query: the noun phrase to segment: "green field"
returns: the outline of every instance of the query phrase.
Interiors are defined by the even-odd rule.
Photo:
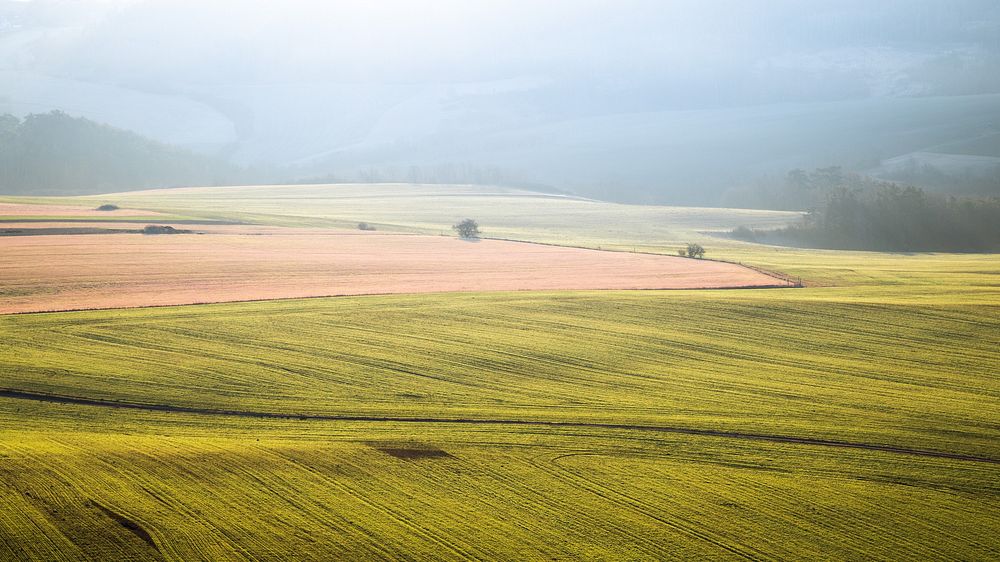
[[[111,201],[121,206],[164,212],[183,218],[302,227],[356,228],[363,221],[385,231],[451,235],[451,225],[468,216],[478,220],[484,236],[616,250],[673,254],[688,241],[700,242],[708,249],[708,257],[744,262],[799,277],[814,287],[825,286],[828,290],[810,292],[809,297],[901,302],[948,302],[953,304],[1000,303],[1000,284],[995,276],[999,256],[970,254],[897,254],[794,249],[747,243],[711,235],[744,225],[756,228],[778,227],[799,219],[799,213],[733,209],[626,205],[511,189],[468,186],[383,184],[343,184],[335,185],[309,185],[191,188],[65,198],[0,198],[12,202],[78,204],[89,208]]]
[[[698,230],[727,230],[744,223],[761,228],[784,224],[797,217],[798,213],[728,209],[625,205],[557,195],[544,194],[517,189],[474,186],[382,184],[341,184],[200,188],[143,191],[120,194],[60,199],[66,203],[92,206],[99,202],[112,201],[121,206],[169,212],[178,215],[286,226],[355,227],[361,221],[386,230],[451,235],[451,225],[466,217],[476,218],[487,236],[569,244],[650,248],[659,243],[674,242]]]
[[[409,193],[397,187],[374,196],[326,197],[311,201],[243,193],[224,208],[219,195],[197,199],[185,192],[120,196],[126,204],[180,214],[290,225],[345,226],[364,219],[383,228],[432,232],[463,216],[476,216],[490,235],[552,242],[670,252],[685,239],[703,240],[710,254],[803,276],[805,289],[451,294],[316,299],[0,317],[0,526],[0,559],[451,559],[998,559],[1000,549],[1000,255],[905,255],[784,249],[721,240],[701,233],[751,221],[774,225],[789,218],[778,213],[625,206],[514,194]]]

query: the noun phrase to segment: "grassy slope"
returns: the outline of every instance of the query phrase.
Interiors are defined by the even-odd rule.
[[[0,548],[29,547],[40,557],[76,553],[70,539],[107,556],[149,548],[113,523],[91,500],[141,523],[164,553],[180,558],[240,550],[318,558],[346,549],[360,558],[368,553],[486,557],[760,555],[791,557],[991,557],[1000,549],[996,536],[1000,466],[869,451],[608,429],[262,420],[130,411],[5,399],[0,402],[0,451],[4,504],[17,506],[0,519]],[[357,298],[3,317],[3,366],[11,386],[29,390],[137,402],[294,413],[375,414],[639,423],[824,437],[999,457],[997,317],[995,307],[877,305],[786,300],[762,292],[514,294]],[[384,444],[437,446],[451,457],[403,461],[375,449]]]
[[[798,273],[817,286],[801,290],[447,295],[351,298],[0,317],[2,387],[124,401],[291,413],[399,415],[636,423],[840,439],[1000,458],[1000,378],[1000,261],[996,256],[900,255],[786,250],[709,239],[711,253]],[[990,558],[1000,556],[1000,465],[881,452],[618,429],[257,419],[151,412],[0,399],[0,503],[0,558],[27,553],[38,558],[152,556],[180,559],[241,556],[318,558],[387,556],[509,558],[575,557]],[[682,224],[683,211],[577,202],[440,195],[401,203],[353,200],[289,203],[235,203],[260,219],[330,223],[371,219],[358,213],[401,213],[410,205],[416,229],[432,229],[432,213],[471,214],[519,237],[607,246],[643,236],[648,248],[669,251],[673,244],[733,217],[702,215]],[[377,449],[382,445],[440,447],[449,457],[399,460]],[[114,520],[109,512],[136,522],[156,548]],[[442,200],[456,201],[457,211],[441,211]],[[311,205],[320,219],[303,219]]]
[[[945,299],[958,294],[951,302],[992,302],[1000,293],[1000,288],[990,273],[996,269],[997,255],[892,254],[793,249],[758,245],[723,239],[707,234],[745,225],[761,228],[776,227],[798,219],[798,214],[786,212],[682,207],[636,206],[537,194],[515,189],[462,186],[417,186],[393,184],[323,186],[259,186],[228,188],[197,188],[149,191],[61,200],[92,205],[99,201],[188,216],[292,226],[354,226],[364,220],[383,230],[451,234],[450,226],[466,216],[478,219],[485,236],[609,249],[634,250],[673,254],[688,241],[701,242],[708,250],[708,257],[740,261],[801,277],[814,286],[864,287],[862,293],[848,288],[838,292],[838,299],[852,293],[855,298],[880,300]],[[970,288],[981,295],[973,298]]]
[[[257,304],[167,308],[63,315],[0,316],[13,355],[4,354],[7,384],[16,389],[143,403],[287,413],[562,420],[671,425],[841,438],[1000,456],[992,408],[999,397],[1000,324],[991,308],[880,306],[838,303],[785,300],[730,292],[698,294],[688,292],[552,293],[417,296],[396,298],[291,300]],[[852,424],[861,415],[868,423]]]
[[[363,221],[386,230],[451,234],[451,225],[466,217],[476,218],[487,236],[525,239],[547,242],[592,245],[615,242],[642,247],[651,242],[674,241],[694,230],[726,229],[745,223],[763,227],[787,222],[798,215],[788,212],[625,205],[535,193],[516,189],[463,186],[380,184],[346,184],[310,186],[263,186],[144,191],[64,200],[90,205],[97,201],[112,201],[119,205],[213,218],[237,219],[252,222],[290,226],[354,226]]]

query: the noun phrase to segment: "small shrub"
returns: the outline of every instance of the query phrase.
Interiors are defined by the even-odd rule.
[[[461,239],[474,239],[479,238],[480,234],[478,223],[472,219],[465,219],[452,227],[458,234]]]
[[[700,245],[696,243],[688,243],[686,250],[687,257],[701,259],[705,253],[705,249]]]
[[[678,256],[683,257],[687,257],[687,254],[685,249],[678,249],[677,252]]]
[[[365,222],[362,222],[358,223],[358,229],[364,231],[375,231],[376,229],[375,227]]]
[[[175,234],[181,232],[171,226],[167,225],[148,225],[143,228],[142,233],[145,234]]]
[[[116,205],[112,204],[103,204],[96,208],[96,210],[101,211],[114,211],[119,209],[120,208]]]

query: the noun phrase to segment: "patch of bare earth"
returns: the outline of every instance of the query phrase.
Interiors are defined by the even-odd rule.
[[[436,458],[449,458],[452,456],[445,451],[431,445],[423,444],[395,444],[373,443],[370,445],[377,450],[395,458],[407,460],[429,459]]]
[[[600,251],[491,240],[468,242],[449,237],[228,226],[196,230],[206,233],[161,236],[126,233],[0,237],[0,313],[111,308],[344,295],[464,291],[642,289],[724,288],[783,285],[782,281],[739,265],[667,256]]]

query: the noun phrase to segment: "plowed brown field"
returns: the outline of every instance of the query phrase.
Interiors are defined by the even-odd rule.
[[[601,251],[492,240],[464,241],[449,237],[249,227],[197,228],[202,234],[157,235],[109,234],[24,236],[0,237],[0,313],[109,308],[342,295],[464,291],[719,288],[779,285],[782,281],[735,264],[654,255]]]

